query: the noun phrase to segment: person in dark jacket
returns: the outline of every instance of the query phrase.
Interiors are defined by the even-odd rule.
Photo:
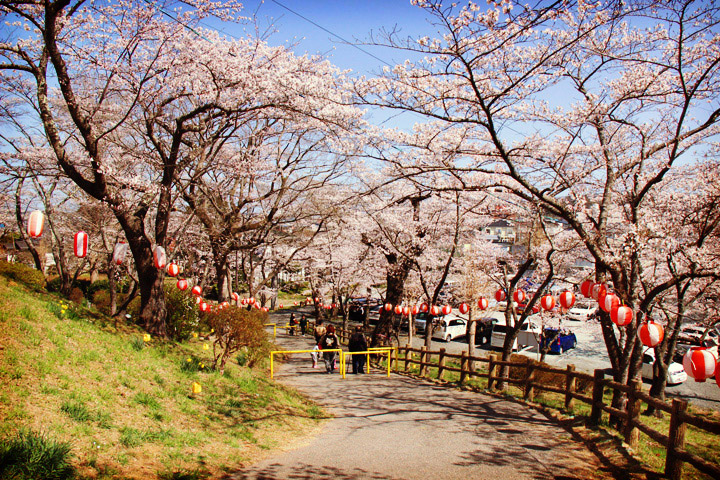
[[[301,317],[299,321],[300,331],[303,337],[304,335],[305,337],[306,330],[307,332],[308,321],[304,313]]]
[[[349,352],[362,352],[367,351],[368,348],[366,339],[362,332],[362,327],[358,326],[350,337],[348,345]],[[357,355],[352,355],[353,374],[365,373],[364,369],[366,360],[366,354],[359,354]]]
[[[326,332],[320,339],[318,346],[323,352],[323,359],[325,363],[327,372],[329,374],[334,372],[337,353],[336,351],[326,351],[339,348],[339,340],[335,332],[335,327],[332,325],[328,325]]]

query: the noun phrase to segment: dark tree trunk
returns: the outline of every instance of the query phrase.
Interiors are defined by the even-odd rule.
[[[411,266],[410,260],[404,259],[400,262],[395,254],[386,254],[386,258],[389,264],[387,275],[387,288],[385,302],[393,305],[397,305],[401,303],[403,298],[405,282],[409,273]],[[393,333],[393,312],[381,308],[378,323],[374,329],[370,346],[374,347],[379,345],[382,337],[389,339]]]

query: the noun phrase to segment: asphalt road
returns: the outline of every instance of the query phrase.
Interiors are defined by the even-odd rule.
[[[606,478],[609,474],[597,458],[558,424],[536,411],[518,403],[482,394],[458,390],[412,378],[393,374],[390,378],[377,371],[370,375],[349,375],[344,381],[338,374],[327,375],[322,368],[312,369],[309,354],[297,354],[277,369],[276,379],[301,391],[326,408],[334,417],[310,441],[241,471],[227,475],[228,479],[402,479],[456,479],[483,478],[499,480],[548,479],[585,479]],[[303,349],[313,344],[311,338],[278,336],[277,342],[287,349]]]
[[[685,382],[678,385],[666,387],[667,396],[688,400],[692,404],[705,408],[720,411],[720,388],[713,379],[703,382],[696,382],[691,377]],[[611,366],[608,359],[599,359],[596,351],[592,351],[579,344],[577,349],[561,354],[548,354],[545,359],[546,364],[563,367],[569,364],[574,364],[578,370],[593,373],[593,369],[604,369],[609,370]],[[468,343],[464,337],[449,342],[437,341],[431,341],[431,350],[438,350],[444,347],[448,353],[460,353],[468,350]],[[477,346],[479,356],[486,356],[500,350],[493,350],[489,345]],[[536,348],[519,352],[534,359],[540,359]],[[418,348],[424,344],[424,338],[416,336],[413,341],[413,346]],[[404,345],[407,340],[407,334],[400,338]],[[646,387],[650,388],[650,380],[644,380]],[[604,350],[604,344],[600,338],[598,342]]]

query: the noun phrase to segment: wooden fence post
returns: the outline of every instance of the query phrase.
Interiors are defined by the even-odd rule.
[[[497,375],[496,368],[497,370],[497,366],[495,363],[498,357],[494,354],[489,355],[489,365],[488,369],[489,373],[488,382],[488,388],[489,390],[493,389],[495,383],[493,377]]]
[[[461,386],[465,381],[467,377],[469,368],[468,363],[468,356],[466,351],[462,351],[461,354],[460,370],[461,369],[459,382]]]
[[[421,347],[420,360],[420,367],[419,372],[420,376],[425,376],[427,371],[426,363],[428,360],[427,352],[427,348],[424,346]]]
[[[399,352],[399,348],[396,348],[391,351],[391,360],[390,358],[391,364],[391,368],[397,373],[399,366],[398,364],[399,362],[398,356]]]
[[[685,444],[685,439],[686,423],[681,419],[687,408],[687,402],[683,400],[673,399],[671,413],[665,469],[665,475],[671,480],[680,480],[682,476],[683,462],[677,456],[676,452],[683,449]]]
[[[637,449],[639,441],[639,431],[636,426],[640,413],[641,402],[637,397],[637,393],[641,391],[642,386],[642,382],[640,379],[636,379],[631,382],[632,389],[628,392],[628,397],[626,410],[628,417],[625,424],[623,433],[625,442],[633,449]]]
[[[566,366],[565,396],[565,411],[573,412],[575,400],[573,396],[572,396],[576,391],[577,378],[573,374],[575,370],[575,366],[571,364]]]
[[[438,369],[438,380],[442,381],[442,377],[443,377],[446,359],[445,358],[445,352],[446,352],[445,348],[441,348],[439,352]]]
[[[592,425],[597,425],[600,423],[602,412],[601,406],[602,406],[604,390],[604,371],[600,369],[596,369],[594,372],[593,389],[592,396],[593,402],[591,408],[591,413],[588,424]]]
[[[524,400],[529,401],[533,401],[534,397],[534,390],[532,385],[535,375],[535,365],[530,362],[526,362],[526,373],[523,386],[524,386]]]
[[[409,362],[412,356],[412,353],[410,349],[411,348],[409,344],[407,346],[406,344],[405,354],[405,358],[404,371],[407,372],[408,370]]]

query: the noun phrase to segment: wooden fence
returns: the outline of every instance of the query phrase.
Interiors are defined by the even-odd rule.
[[[502,361],[497,354],[486,357],[469,357],[467,353],[451,354],[442,349],[438,351],[428,351],[423,347],[418,349],[407,346],[396,349],[391,361],[396,372],[401,368],[407,373],[410,365],[419,365],[420,376],[428,376],[429,367],[438,368],[437,379],[442,380],[446,371],[460,373],[459,383],[473,377],[487,378],[489,390],[501,382],[517,385],[522,391],[525,400],[532,401],[537,390],[564,395],[565,410],[572,411],[577,400],[591,406],[589,425],[599,424],[603,411],[622,420],[622,433],[626,442],[633,448],[637,448],[639,441],[639,431],[666,448],[665,475],[672,480],[679,480],[682,476],[683,463],[686,462],[714,478],[720,478],[720,466],[685,450],[685,434],[687,425],[692,425],[711,434],[720,435],[720,422],[710,420],[687,413],[687,401],[675,399],[670,403],[661,401],[650,396],[641,390],[642,381],[638,380],[630,385],[625,385],[606,378],[602,370],[595,370],[593,375],[576,371],[574,365],[568,365],[565,369],[534,363]],[[668,434],[656,431],[640,421],[641,406],[643,402],[671,415]],[[624,392],[627,396],[626,406],[622,411],[604,403],[605,389]],[[535,378],[538,371],[564,376],[564,387],[541,383]],[[523,378],[500,377],[500,366],[524,369]],[[578,379],[591,383],[591,396],[577,388]],[[446,365],[448,359],[459,360],[459,367]],[[479,364],[487,364],[487,373],[476,369]]]

